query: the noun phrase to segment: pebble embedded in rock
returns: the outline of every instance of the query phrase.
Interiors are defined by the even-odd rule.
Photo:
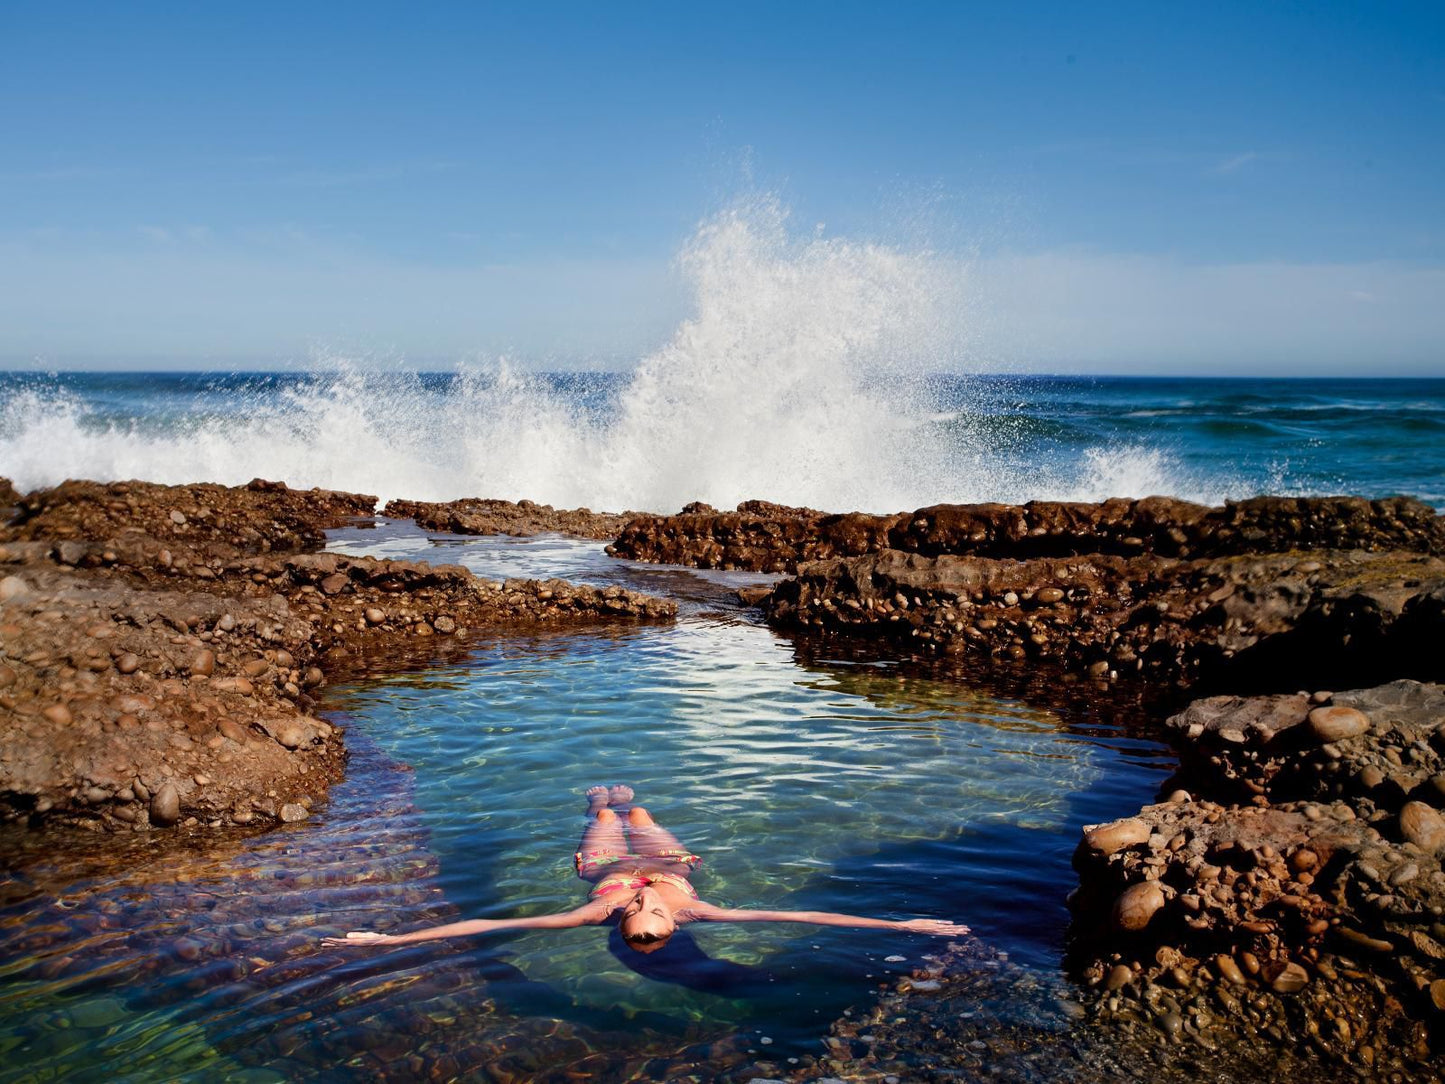
[[[275,739],[286,748],[294,750],[307,742],[309,736],[307,730],[300,723],[292,722],[286,722],[278,726],[274,732]]]
[[[179,794],[174,784],[166,781],[155,793],[150,802],[150,819],[152,824],[162,827],[173,826],[179,819],[180,815]]]
[[[190,665],[190,670],[193,675],[210,677],[214,670],[216,659],[214,652],[209,649],[200,649],[193,658]]]
[[[1303,989],[1308,984],[1309,978],[1308,974],[1300,964],[1291,961],[1277,974],[1271,982],[1271,988],[1279,993],[1286,994],[1296,993]]]
[[[1353,708],[1342,706],[1325,706],[1310,710],[1307,723],[1315,737],[1323,743],[1333,743],[1360,736],[1369,732],[1371,725],[1370,719],[1364,713]]]
[[[364,611],[364,616],[367,623],[371,625],[378,625],[383,623],[386,619],[386,614],[384,610],[376,607],[369,607]]]
[[[128,675],[134,673],[140,666],[141,662],[140,657],[133,653],[128,652],[121,655],[116,662],[116,668],[121,674]]]
[[[1062,601],[1065,596],[1065,592],[1061,589],[1054,587],[1048,587],[1040,590],[1036,593],[1035,597],[1038,602],[1045,605],[1050,605]]]
[[[69,725],[73,720],[72,711],[64,704],[54,704],[44,709],[42,713],[44,717],[59,726]]]
[[[1126,964],[1117,964],[1109,970],[1104,983],[1106,991],[1114,993],[1133,980],[1133,970]]]
[[[1137,818],[1127,818],[1110,824],[1099,826],[1085,833],[1084,839],[1087,846],[1092,850],[1107,857],[1127,848],[1145,843],[1150,839],[1151,828],[1143,821]]]
[[[1116,929],[1130,932],[1143,930],[1166,902],[1163,891],[1156,882],[1148,881],[1128,887],[1117,899],[1112,910],[1112,920]]]
[[[1400,831],[1406,840],[1417,845],[1428,854],[1437,854],[1445,852],[1445,816],[1423,802],[1412,801],[1405,804],[1399,815]]]
[[[1214,959],[1216,969],[1224,979],[1235,985],[1244,985],[1246,981],[1244,974],[1233,958],[1224,954],[1220,954]]]
[[[178,510],[172,510],[169,514],[169,518],[172,523],[178,526],[184,526],[187,522],[187,518],[184,513]]]
[[[21,576],[9,575],[0,579],[0,603],[8,602],[22,598],[30,593],[29,585]]]
[[[322,592],[328,595],[335,595],[342,591],[351,581],[345,573],[335,573],[322,579],[319,585]]]
[[[285,803],[280,807],[279,817],[283,822],[292,823],[305,820],[309,815],[308,809],[298,803]]]

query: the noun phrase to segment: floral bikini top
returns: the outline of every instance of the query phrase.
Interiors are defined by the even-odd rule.
[[[695,900],[699,898],[697,892],[685,877],[663,871],[632,872],[612,874],[599,880],[589,894],[589,898],[597,899],[606,894],[624,890],[630,893],[648,885],[665,884],[676,888]]]

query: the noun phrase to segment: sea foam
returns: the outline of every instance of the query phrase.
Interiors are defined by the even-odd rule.
[[[776,200],[764,199],[733,207],[703,223],[678,256],[677,269],[691,289],[691,311],[662,348],[639,361],[608,408],[595,411],[547,380],[505,361],[464,366],[442,384],[405,372],[321,357],[309,379],[230,386],[224,402],[102,415],[99,405],[54,385],[12,393],[0,409],[0,471],[26,490],[73,477],[238,484],[259,476],[289,483],[432,500],[476,496],[535,500],[559,506],[670,511],[696,499],[726,508],[751,497],[834,510],[894,511],[945,501],[1080,499],[1167,493],[1212,501],[1222,490],[1192,483],[1159,448],[1097,444],[1064,461],[1032,462],[1000,453],[998,426],[972,424],[969,408],[942,410],[930,395],[928,373],[958,362],[956,305],[960,265],[926,252],[790,232],[786,210]]]

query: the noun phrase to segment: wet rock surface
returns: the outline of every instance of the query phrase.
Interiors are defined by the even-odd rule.
[[[1434,784],[1445,759],[1445,687],[1403,680],[1370,689],[1246,698],[1222,696],[1196,701],[1167,723],[1182,756],[1177,793],[1112,826],[1087,826],[1074,859],[1082,884],[1073,898],[1075,961],[1099,1014],[1146,1019],[1162,992],[1214,1015],[1246,1015],[1257,1001],[1304,999],[1295,1024],[1267,1035],[1299,1037],[1362,1075],[1397,1073],[1408,1079],[1436,1079],[1431,1064],[1445,1042],[1445,1015],[1433,994],[1445,974],[1445,874],[1441,867],[1445,798]],[[1147,891],[1156,905],[1143,922],[1121,922],[1123,901]],[[1131,841],[1121,848],[1103,845],[1121,838]]]
[[[873,556],[813,561],[779,584],[761,604],[771,623],[784,628],[877,639],[895,650],[965,655],[980,662],[1042,662],[1068,676],[1107,679],[1131,676],[1248,691],[1269,687],[1287,673],[1290,681],[1363,683],[1398,676],[1445,677],[1445,654],[1434,649],[1445,635],[1445,559],[1419,554],[1332,551],[1194,560],[1100,555],[1012,560],[958,556],[929,557],[889,549]]]
[[[628,523],[609,551],[626,558],[711,568],[791,573],[808,561],[897,551],[925,556],[956,555],[1018,559],[1095,554],[1128,557],[1145,555],[1183,559],[1315,549],[1387,551],[1445,554],[1445,523],[1429,505],[1407,498],[1255,498],[1214,508],[1165,497],[1087,503],[1039,501],[1020,506],[990,504],[933,506],[894,515],[832,514],[756,501],[743,502],[734,512],[720,512],[705,505],[692,505],[676,516],[640,516]]]
[[[636,514],[631,512],[617,513],[597,513],[585,508],[562,510],[527,500],[516,502],[491,499],[464,499],[445,503],[393,500],[383,509],[386,516],[397,518],[411,518],[423,529],[469,535],[487,535],[500,534],[527,536],[545,533],[557,533],[592,539],[613,539]]]
[[[324,530],[370,511],[376,501],[365,495],[293,490],[259,480],[244,487],[71,483],[25,496],[0,543],[0,816],[115,830],[261,824],[303,820],[343,770],[340,732],[311,714],[317,689],[331,680],[440,652],[479,628],[599,620],[666,620],[675,613],[675,604],[615,587],[581,587],[561,581],[488,581],[460,568],[306,552],[324,541]]]

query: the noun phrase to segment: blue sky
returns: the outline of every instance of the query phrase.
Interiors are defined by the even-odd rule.
[[[957,272],[957,365],[1051,370],[1445,373],[1445,10],[1438,4],[1069,4],[367,5],[26,4],[0,6],[0,365],[242,365],[350,351],[423,363],[502,351],[538,364],[620,364],[660,345],[689,307],[671,261],[702,219],[752,192],[776,193],[800,230],[921,250]]]

